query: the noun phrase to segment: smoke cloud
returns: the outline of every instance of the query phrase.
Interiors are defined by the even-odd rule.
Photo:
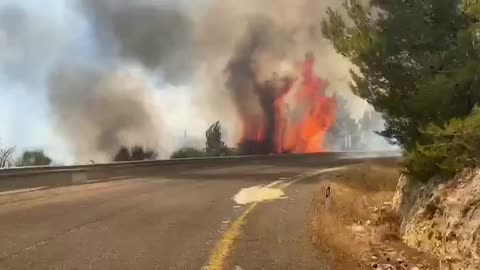
[[[158,107],[157,88],[154,84],[159,80],[171,84],[186,84],[194,69],[193,25],[189,17],[174,4],[160,4],[154,1],[78,0],[76,7],[78,12],[84,16],[90,27],[98,53],[95,65],[79,65],[73,57],[66,56],[57,65],[50,75],[48,85],[48,94],[54,125],[73,148],[77,161],[83,162],[91,160],[102,161],[109,161],[122,146],[130,147],[138,145],[159,150],[173,150],[167,145],[162,145],[161,140],[172,142],[166,139],[161,126],[163,122]]]
[[[51,104],[51,108],[57,128],[68,140],[69,144],[74,145],[75,156],[81,161],[97,160],[104,161],[110,160],[117,151],[123,146],[132,146],[137,145],[155,149],[158,147],[160,130],[158,125],[159,120],[154,121],[156,113],[154,104],[148,102],[154,100],[152,86],[148,85],[145,78],[137,72],[129,71],[107,72],[87,67],[77,66],[64,66],[53,72],[50,78],[49,96]]]
[[[124,60],[138,62],[150,69],[162,72],[166,80],[172,83],[184,83],[191,75],[195,67],[193,60],[196,54],[194,43],[194,26],[192,20],[181,7],[176,4],[164,1],[141,1],[119,0],[81,0],[80,7],[91,23],[94,32],[102,53],[108,57],[118,57]]]

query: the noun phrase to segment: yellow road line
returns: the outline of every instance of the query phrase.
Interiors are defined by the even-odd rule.
[[[237,239],[241,232],[242,227],[246,222],[248,216],[254,209],[258,204],[258,202],[255,202],[248,207],[228,228],[217,243],[208,261],[208,265],[206,269],[211,270],[223,270],[224,268],[225,261],[232,251],[235,240]],[[338,168],[333,168],[316,171],[310,174],[306,174],[298,176],[297,178],[288,183],[282,183],[282,181],[276,181],[268,185],[268,187],[272,187],[278,185],[281,190],[285,189],[292,184],[322,173],[334,171],[343,169],[341,167],[336,167]]]
[[[221,240],[217,243],[213,252],[209,259],[208,266],[208,270],[223,270],[225,260],[229,255],[233,247],[234,242],[236,238],[240,235],[242,225],[246,222],[247,217],[250,213],[256,207],[257,203],[253,203],[242,215],[235,220],[223,235]]]
[[[342,170],[347,169],[347,166],[343,166],[341,167],[336,167],[319,170],[315,171],[311,173],[301,175],[291,181],[284,184],[281,184],[280,187],[281,189],[285,189],[289,186],[298,182],[302,181],[311,177],[325,173],[338,171]]]

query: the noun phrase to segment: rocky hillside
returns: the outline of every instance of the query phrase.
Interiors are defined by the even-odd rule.
[[[399,181],[393,203],[394,210],[402,216],[401,235],[403,239],[409,246],[434,255],[441,260],[441,269],[480,269],[480,169],[463,171],[450,181],[444,182],[434,179],[427,185],[412,181],[402,176]]]

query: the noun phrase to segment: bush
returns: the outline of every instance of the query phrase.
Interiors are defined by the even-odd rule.
[[[451,177],[466,167],[477,166],[480,155],[480,108],[475,108],[470,116],[463,119],[452,119],[443,127],[432,125],[421,131],[424,138],[423,144],[417,143],[416,147],[406,153],[406,165],[407,173],[411,174],[415,179],[426,181],[434,176]]]
[[[52,160],[47,156],[45,154],[42,150],[36,150],[32,151],[27,151],[23,152],[22,156],[17,160],[16,165],[20,167],[25,166],[46,166],[51,164]]]
[[[133,161],[152,160],[156,159],[157,155],[155,151],[147,149],[142,148],[144,147],[139,146],[135,146],[130,149],[126,147],[121,147],[118,152],[117,152],[113,158],[113,161],[117,162],[124,161]]]
[[[202,157],[206,156],[206,154],[204,151],[191,147],[185,147],[176,151],[171,154],[170,158],[175,159],[183,158],[187,158]]]

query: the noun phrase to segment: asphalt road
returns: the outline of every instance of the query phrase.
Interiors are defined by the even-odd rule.
[[[158,173],[154,175],[113,181],[100,181],[79,185],[59,187],[48,186],[31,189],[16,189],[0,192],[0,269],[196,269],[277,269],[325,269],[325,264],[312,250],[304,221],[313,192],[319,183],[305,176],[309,173],[318,172],[322,167],[296,167],[265,165],[244,165],[225,168],[187,168],[166,174]]]

